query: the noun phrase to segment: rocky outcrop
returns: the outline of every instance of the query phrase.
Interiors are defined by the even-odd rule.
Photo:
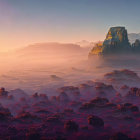
[[[125,27],[111,27],[109,31],[103,44],[106,45],[112,45],[113,46],[122,44],[123,45],[129,45],[129,43],[127,33],[127,29],[126,31]]]
[[[109,30],[107,35],[106,38],[102,44],[101,42],[96,44],[93,48],[89,54],[89,56],[96,55],[104,55],[113,54],[117,54],[132,53],[137,52],[138,48],[140,51],[140,42],[139,40],[135,40],[137,41],[132,45],[129,43],[127,31],[125,28],[126,27],[111,27]]]
[[[103,52],[102,52],[103,54],[116,53],[126,52],[127,49],[127,53],[130,49],[130,44],[128,40],[127,29],[126,31],[125,27],[111,27],[109,31],[104,42],[103,43]]]
[[[136,53],[140,53],[140,40],[136,39],[136,41],[132,44],[133,52]]]
[[[96,43],[95,45],[89,54],[90,55],[98,55],[102,54],[103,50],[103,43],[101,42]]]

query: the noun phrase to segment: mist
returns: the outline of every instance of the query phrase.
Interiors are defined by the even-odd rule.
[[[90,48],[82,48],[78,45],[72,44],[47,43],[46,43],[47,44],[43,43],[41,44],[36,44],[32,45],[16,50],[1,54],[0,59],[1,64],[0,77],[1,80],[0,85],[9,89],[20,88],[21,88],[29,93],[29,94],[35,92],[47,92],[47,89],[51,88],[52,85],[56,86],[61,86],[65,84],[69,84],[73,83],[75,78],[76,73],[82,77],[83,76],[87,73],[88,67],[87,63],[88,55]],[[56,75],[56,77],[60,77],[61,80],[56,79],[51,75]],[[77,78],[76,83],[77,82],[79,78]],[[87,65],[87,69],[86,67],[85,65]]]
[[[109,138],[116,132],[123,132],[124,127],[128,127],[127,129],[126,136],[129,135],[139,138],[139,132],[136,133],[138,120],[137,119],[140,105],[139,100],[140,77],[139,64],[140,58],[134,55],[110,56],[92,56],[92,58],[88,55],[91,48],[87,47],[82,48],[81,46],[74,44],[46,43],[42,43],[28,46],[14,51],[1,54],[0,59],[1,64],[0,77],[0,86],[2,87],[0,90],[0,109],[3,116],[1,119],[4,120],[5,127],[1,127],[5,132],[0,137],[6,137],[7,133],[13,138],[17,137],[17,139],[22,136],[24,140],[28,135],[38,137],[37,140],[42,136],[49,138],[60,137],[65,137],[69,140],[73,138],[81,140],[86,140],[83,136],[85,133],[89,140],[95,138],[95,139],[104,140],[105,136],[99,133],[106,133]],[[98,123],[91,123],[92,118],[98,119]],[[135,119],[134,123],[130,123],[133,118]],[[69,127],[69,123],[72,123],[73,127]],[[20,129],[28,130],[26,132]],[[12,125],[8,123],[12,121]],[[18,135],[14,134],[18,131]],[[123,128],[120,124],[123,124]]]
[[[1,87],[4,87],[8,89],[13,89],[20,88],[25,91],[29,94],[36,92],[47,93],[49,96],[57,93],[54,90],[65,85],[69,85],[74,86],[85,82],[91,80],[101,79],[105,73],[110,72],[114,70],[127,69],[133,70],[139,74],[139,65],[138,67],[139,60],[139,56],[133,56],[123,55],[118,58],[118,56],[103,57],[101,56],[94,56],[90,59],[88,58],[88,54],[91,48],[83,48],[78,45],[72,44],[48,43],[37,43],[39,44],[30,45],[26,47],[10,52],[5,53],[0,56],[1,67],[0,74],[0,83]]]

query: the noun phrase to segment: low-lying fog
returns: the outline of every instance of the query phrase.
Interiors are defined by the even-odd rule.
[[[9,139],[20,140],[18,139],[24,140],[26,139],[30,140],[34,139],[39,140],[44,139],[52,139],[83,140],[116,140],[116,136],[120,140],[120,138],[124,140],[140,140],[140,110],[139,112],[140,104],[140,85],[139,56],[128,56],[130,55],[103,57],[95,56],[89,60],[88,58],[89,48],[81,48],[80,46],[72,44],[49,44],[43,45],[37,44],[37,46],[30,46],[10,53],[1,54],[0,57],[1,66],[0,79],[0,86],[5,88],[0,88],[0,139],[5,140]]]
[[[89,80],[93,80],[102,79],[103,75],[106,73],[116,69],[129,69],[134,71],[140,74],[138,62],[139,60],[137,56],[129,57],[128,55],[127,57],[121,56],[116,56],[117,60],[112,56],[109,61],[105,61],[107,60],[98,56],[94,56],[92,60],[88,60],[88,54],[91,48],[81,48],[80,46],[72,44],[58,44],[54,43],[52,44],[38,44],[26,47],[27,48],[20,49],[13,52],[9,52],[4,54],[1,54],[0,59],[1,66],[0,71],[0,87],[4,87],[8,90],[20,88],[27,92],[27,93],[32,94],[35,92],[43,93],[47,93],[48,96],[55,94],[55,90],[60,87],[65,86],[73,85],[74,86],[81,84]]]

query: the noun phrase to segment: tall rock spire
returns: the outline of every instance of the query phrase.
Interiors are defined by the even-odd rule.
[[[90,55],[101,55],[112,54],[119,53],[130,52],[131,50],[131,46],[128,39],[127,29],[126,31],[125,27],[111,27],[108,32],[106,38],[103,43],[102,46],[99,46],[98,44],[91,50]]]

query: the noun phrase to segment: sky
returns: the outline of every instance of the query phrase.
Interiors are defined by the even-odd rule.
[[[0,49],[8,50],[25,46],[29,44],[44,42],[56,42],[73,43],[78,42],[82,40],[85,40],[93,42],[101,40],[104,40],[105,37],[109,28],[113,26],[125,26],[129,33],[140,33],[140,7],[139,9],[140,4],[140,0],[0,0]]]

